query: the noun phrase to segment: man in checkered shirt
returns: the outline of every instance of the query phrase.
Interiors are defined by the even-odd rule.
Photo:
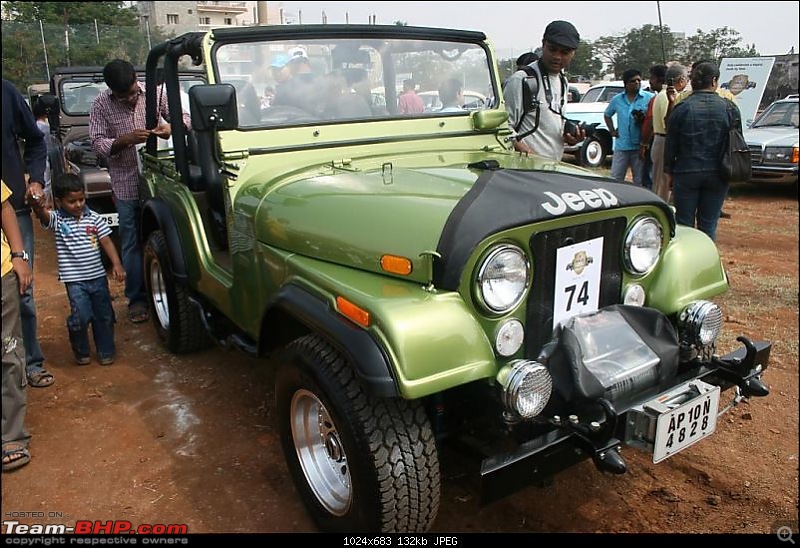
[[[129,319],[135,323],[146,321],[148,317],[147,299],[144,284],[142,247],[138,239],[140,211],[138,184],[139,173],[138,154],[138,145],[145,143],[151,134],[167,140],[171,134],[171,126],[162,120],[170,120],[166,96],[162,89],[158,96],[159,125],[153,129],[146,129],[145,86],[138,81],[134,67],[127,61],[116,59],[106,64],[103,70],[104,80],[109,89],[99,94],[92,104],[90,112],[90,134],[93,150],[100,156],[107,158],[108,169],[119,219],[119,231],[122,250],[122,261],[126,274],[125,294],[129,302]],[[184,112],[183,116],[185,127],[190,128],[189,114]]]

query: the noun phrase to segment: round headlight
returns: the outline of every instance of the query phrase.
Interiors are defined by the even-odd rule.
[[[552,377],[545,366],[535,361],[515,360],[499,372],[501,385],[503,386],[504,403],[509,412],[524,419],[533,418],[543,411],[549,400],[552,390]]]
[[[521,249],[510,245],[502,245],[491,251],[484,261],[479,270],[478,279],[481,296],[483,301],[490,310],[496,312],[505,312],[516,306],[523,298],[528,282],[529,266],[525,255]]]
[[[522,324],[519,320],[513,319],[503,323],[497,332],[495,346],[497,353],[501,356],[508,357],[516,353],[522,345],[524,338],[524,329]]]
[[[626,235],[624,247],[624,257],[626,269],[633,274],[643,275],[651,271],[658,261],[662,244],[662,232],[660,224],[653,218],[647,217],[636,221]]]

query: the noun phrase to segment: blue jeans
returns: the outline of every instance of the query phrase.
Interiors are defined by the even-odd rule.
[[[634,150],[614,150],[612,158],[611,177],[620,182],[624,182],[628,167],[630,166],[633,178],[633,183],[638,186],[642,186],[642,168],[643,162],[639,155],[639,149]]]
[[[37,336],[37,324],[36,309],[33,292],[33,285],[32,283],[20,298],[20,312],[26,360],[26,372],[28,376],[41,372],[44,368],[43,364],[44,358]],[[34,234],[33,223],[30,212],[17,214],[17,221],[22,235],[24,248],[29,254],[31,271],[34,266]]]
[[[116,200],[115,204],[119,217],[119,233],[121,244],[121,260],[126,274],[125,285],[125,292],[129,307],[135,304],[148,303],[144,285],[143,260],[142,246],[140,240],[140,220],[141,206],[139,200]]]
[[[717,172],[696,172],[692,173],[675,173],[673,177],[673,202],[675,206],[677,223],[686,226],[696,227],[714,240],[720,213],[728,191],[728,184],[722,181]]]
[[[65,283],[66,288],[70,303],[71,314],[66,320],[71,345],[75,357],[79,359],[89,357],[90,353],[88,334],[88,326],[92,325],[92,332],[97,353],[99,359],[113,358],[115,353],[114,332],[115,318],[107,278],[103,276],[92,280]]]

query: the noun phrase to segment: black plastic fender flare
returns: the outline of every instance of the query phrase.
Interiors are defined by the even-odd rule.
[[[151,198],[143,204],[141,216],[141,231],[142,243],[146,242],[146,235],[155,230],[161,230],[164,234],[167,244],[171,270],[174,277],[183,280],[187,278],[186,262],[182,251],[182,247],[176,221],[168,206],[160,198]]]
[[[376,397],[399,397],[399,392],[390,365],[388,357],[381,344],[372,337],[369,332],[354,325],[334,310],[324,300],[296,284],[288,284],[281,288],[270,303],[270,308],[279,307],[307,326],[320,334],[344,354],[352,365],[355,373],[362,382],[369,393]]]

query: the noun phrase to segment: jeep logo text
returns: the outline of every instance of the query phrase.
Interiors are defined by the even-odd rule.
[[[603,207],[607,208],[618,204],[619,202],[616,196],[608,190],[602,189],[594,190],[581,190],[576,193],[572,192],[565,192],[560,195],[547,191],[544,194],[550,198],[552,202],[544,202],[540,205],[551,215],[560,215],[566,213],[568,208],[574,211],[581,211],[585,208],[595,209]]]

